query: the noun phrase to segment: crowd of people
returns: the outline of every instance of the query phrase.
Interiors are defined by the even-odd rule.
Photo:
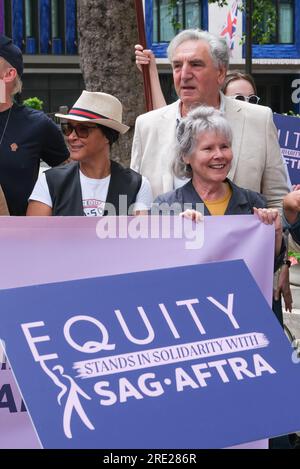
[[[61,215],[94,216],[130,214],[147,215],[153,203],[179,203],[185,216],[199,220],[196,209],[185,211],[185,204],[204,203],[204,215],[255,214],[263,223],[275,225],[275,271],[281,266],[282,274],[274,299],[273,309],[282,325],[280,290],[284,296],[286,308],[291,311],[292,301],[289,288],[287,248],[283,235],[282,225],[300,245],[300,185],[292,191],[286,168],[281,154],[271,109],[260,105],[255,84],[251,76],[238,72],[229,72],[229,52],[225,41],[206,31],[186,30],[179,33],[169,44],[168,55],[173,71],[174,86],[179,100],[167,106],[159,82],[154,54],[138,45],[135,48],[137,66],[148,65],[149,69],[154,110],[137,117],[132,147],[131,168],[125,168],[110,159],[112,145],[129,129],[122,121],[122,105],[118,99],[106,93],[84,91],[67,114],[56,114],[61,121],[61,129],[43,113],[15,104],[14,95],[20,92],[23,63],[21,51],[6,36],[0,37],[0,78],[5,84],[5,99],[0,104],[0,214],[39,216]],[[38,176],[41,158],[52,168]],[[127,203],[120,205],[120,197],[125,197]]]
[[[124,214],[147,214],[154,199],[161,200],[179,198],[191,202],[198,198],[204,202],[206,215],[241,213],[252,213],[258,208],[257,216],[262,217],[262,210],[273,219],[277,210],[281,216],[283,199],[285,208],[284,227],[289,229],[295,240],[299,241],[298,214],[300,207],[298,188],[292,193],[288,174],[280,150],[271,109],[258,105],[259,99],[253,77],[239,72],[229,71],[229,51],[224,40],[206,31],[186,30],[174,37],[168,48],[168,56],[172,66],[174,83],[179,100],[167,106],[161,89],[154,54],[149,50],[145,50],[139,45],[135,45],[137,67],[147,64],[149,68],[154,110],[137,117],[132,147],[131,169],[125,168],[110,159],[111,147],[128,128],[122,121],[122,105],[117,98],[104,93],[84,91],[67,115],[56,114],[62,120],[61,129],[43,113],[16,104],[13,97],[21,91],[23,67],[22,53],[7,36],[0,37],[0,77],[5,84],[5,98],[0,104],[0,214],[5,215],[74,215],[101,216],[109,213]],[[286,309],[291,310],[292,302],[288,279],[288,262],[285,255],[278,285],[276,285],[273,309],[282,324],[280,292],[283,293]],[[243,190],[249,200],[247,208],[239,209],[234,204],[241,198],[235,193]],[[212,128],[216,121],[226,123],[232,134],[225,136],[218,127]],[[54,168],[38,175],[41,159]],[[214,179],[223,182],[217,190],[211,190],[205,185],[213,183]],[[195,133],[190,134],[184,126],[187,118]],[[209,152],[200,148],[209,139]],[[191,144],[185,148],[186,153],[183,157],[182,148],[187,141]],[[120,196],[124,196],[127,202],[120,207]],[[260,194],[254,202],[251,198],[253,193]],[[205,125],[209,131],[203,132]]]

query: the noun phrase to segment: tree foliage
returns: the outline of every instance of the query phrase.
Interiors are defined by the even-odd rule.
[[[44,102],[37,97],[30,97],[23,101],[23,105],[24,105],[31,108],[38,110],[43,110],[43,106]]]
[[[261,44],[272,42],[272,38],[275,32],[276,22],[276,8],[273,0],[253,0],[252,28],[253,42]],[[173,27],[174,32],[177,33],[182,27],[177,18],[175,13],[177,6],[177,0],[169,0],[168,5],[168,9],[170,17],[170,21]],[[208,0],[208,4],[216,4],[220,7],[225,7],[229,5],[228,0]],[[241,11],[246,11],[247,4],[247,0],[239,0],[238,7]]]
[[[254,0],[254,7],[252,20],[253,42],[263,44],[272,42],[272,36],[274,35],[276,26],[276,9],[273,0]]]

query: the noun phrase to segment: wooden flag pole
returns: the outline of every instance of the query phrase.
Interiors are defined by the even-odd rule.
[[[145,24],[144,23],[143,0],[135,0],[136,15],[137,19],[138,33],[139,42],[143,48],[147,48],[146,47]],[[142,65],[142,69],[144,86],[144,92],[147,112],[153,110],[153,106],[151,88],[149,69],[149,65]]]

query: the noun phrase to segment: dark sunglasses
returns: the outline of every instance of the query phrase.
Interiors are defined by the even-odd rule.
[[[258,104],[259,100],[260,102],[260,97],[259,97],[255,95],[246,96],[242,95],[237,94],[239,95],[234,95],[233,98],[242,101],[246,101],[252,104]]]
[[[61,129],[63,134],[67,137],[71,135],[74,130],[78,138],[88,138],[89,134],[90,134],[91,130],[97,128],[97,125],[93,126],[88,126],[80,124],[74,126],[69,123],[61,123]]]

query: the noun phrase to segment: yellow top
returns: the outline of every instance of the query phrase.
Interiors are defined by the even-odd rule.
[[[226,183],[226,196],[221,199],[210,201],[208,200],[204,200],[204,202],[211,215],[224,215],[232,195],[232,190],[228,183]]]

